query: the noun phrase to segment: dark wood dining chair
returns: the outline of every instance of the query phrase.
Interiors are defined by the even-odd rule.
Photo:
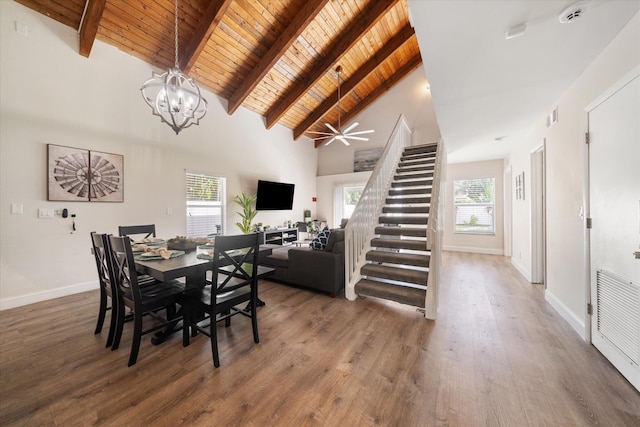
[[[185,292],[185,306],[187,314],[183,323],[183,345],[187,346],[189,342],[190,332],[198,331],[210,337],[214,367],[220,367],[217,338],[217,323],[224,320],[226,327],[230,326],[231,317],[240,314],[251,319],[254,343],[259,343],[257,316],[258,254],[260,232],[242,235],[220,236],[216,237],[213,259],[211,267],[212,271],[210,286]],[[209,318],[209,328],[199,326],[203,319],[199,314],[204,314],[204,318]],[[238,305],[250,303],[247,311]]]
[[[113,298],[116,293],[114,288],[115,284],[112,279],[113,277],[113,269],[111,261],[111,256],[108,250],[109,243],[107,234],[99,234],[95,232],[90,232],[98,275],[100,296],[99,310],[97,322],[94,334],[101,333],[107,311],[111,311],[110,323],[108,335],[106,343],[106,347],[112,346],[116,329],[117,311],[117,298]]]
[[[150,224],[146,225],[120,226],[118,228],[119,236],[143,236],[136,239],[131,240],[140,240],[146,238],[152,237],[156,237],[156,231],[155,224]]]
[[[174,326],[179,319],[176,313],[176,304],[181,303],[184,283],[176,280],[165,282],[156,282],[152,285],[141,287],[139,283],[129,237],[120,237],[110,236],[109,241],[117,295],[119,307],[125,307],[132,311],[134,327],[132,343],[128,366],[132,366],[136,363],[142,336],[152,332]],[[118,310],[117,325],[112,348],[117,349],[119,345],[125,321],[124,310]],[[143,330],[143,318],[147,314],[156,320],[153,327]],[[162,309],[166,309],[166,316],[162,317],[160,313]]]

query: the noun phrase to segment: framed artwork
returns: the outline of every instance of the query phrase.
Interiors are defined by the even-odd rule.
[[[369,171],[373,170],[383,151],[383,148],[376,148],[372,149],[355,151],[354,156],[354,172]]]
[[[122,155],[92,151],[84,149],[48,144],[48,201],[82,201],[105,202],[124,202],[124,191],[123,170],[124,164]]]
[[[521,172],[523,173],[517,175],[515,179],[515,188],[516,200],[523,200],[525,199],[524,186],[524,172]]]

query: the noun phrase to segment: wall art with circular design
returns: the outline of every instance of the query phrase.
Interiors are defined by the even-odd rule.
[[[70,147],[48,144],[48,201],[84,201],[107,202],[124,202],[123,156],[120,155]]]

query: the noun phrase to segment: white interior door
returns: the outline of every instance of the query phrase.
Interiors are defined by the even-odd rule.
[[[591,300],[593,311],[591,322],[593,343],[636,388],[640,390],[640,261],[634,254],[640,251],[640,119],[640,69],[636,70],[588,108],[589,146],[589,217],[593,220],[590,236]]]

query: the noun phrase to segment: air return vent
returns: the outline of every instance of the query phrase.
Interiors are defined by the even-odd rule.
[[[573,22],[582,16],[583,16],[586,11],[586,2],[578,2],[568,7],[562,11],[559,15],[559,21],[562,23],[569,23]]]

